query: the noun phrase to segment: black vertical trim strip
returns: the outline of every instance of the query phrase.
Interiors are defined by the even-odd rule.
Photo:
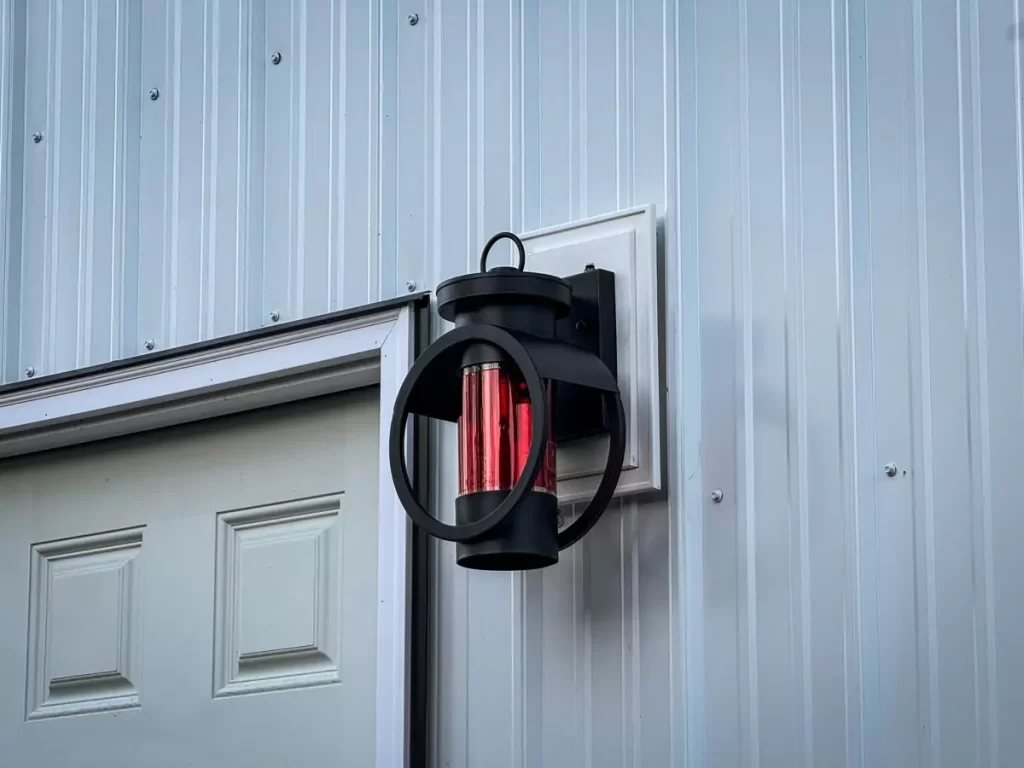
[[[410,768],[427,768],[429,761],[430,638],[432,550],[428,535],[417,526],[413,526],[411,546],[410,685]],[[418,500],[424,508],[429,508],[429,484],[431,468],[428,421],[423,417],[419,417],[411,423],[414,457],[414,490]],[[415,343],[414,356],[418,357],[430,343],[430,306],[427,302],[417,306],[415,313]]]

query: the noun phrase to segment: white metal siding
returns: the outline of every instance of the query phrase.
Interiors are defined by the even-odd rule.
[[[1023,476],[1017,446],[1024,431],[1024,219],[1019,20],[1016,0],[781,0],[772,4],[729,0],[594,0],[307,2],[0,0],[0,235],[2,370],[5,381],[99,361],[248,328],[388,297],[472,268],[486,235],[500,229],[527,230],[647,202],[656,202],[662,223],[668,499],[621,502],[556,568],[522,576],[459,570],[445,545],[436,565],[434,760],[436,765],[1009,766],[1024,763]],[[449,508],[455,491],[452,435],[442,433],[436,491],[440,508]]]

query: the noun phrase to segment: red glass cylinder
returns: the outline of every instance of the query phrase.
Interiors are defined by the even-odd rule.
[[[462,412],[458,422],[459,446],[459,495],[488,491],[511,491],[524,469],[532,438],[532,408],[525,383],[509,376],[500,363],[483,364],[463,369]],[[552,494],[556,493],[555,445],[552,439],[550,411],[551,401],[551,383],[546,381],[549,412],[548,431],[542,467],[533,486],[533,490]]]

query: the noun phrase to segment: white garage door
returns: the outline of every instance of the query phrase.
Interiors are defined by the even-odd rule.
[[[0,462],[0,768],[96,766],[372,766],[374,761],[377,518],[378,396],[376,390],[359,390],[341,395]]]

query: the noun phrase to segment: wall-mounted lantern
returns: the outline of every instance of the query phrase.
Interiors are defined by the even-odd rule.
[[[525,272],[525,247],[516,235],[503,231],[490,239],[482,252],[479,272],[444,281],[436,290],[439,314],[456,327],[432,343],[415,362],[399,390],[394,407],[389,450],[392,477],[401,502],[414,523],[433,536],[457,543],[457,562],[465,567],[488,570],[524,570],[556,564],[559,551],[574,544],[594,526],[613,496],[621,472],[625,445],[624,411],[616,377],[614,273],[593,268],[564,279],[541,273]],[[455,525],[444,524],[428,513],[416,499],[406,470],[403,447],[407,421],[410,413],[457,423],[459,448],[459,492],[455,504]],[[607,433],[609,449],[603,476],[589,504],[563,531],[558,528],[555,444]],[[500,239],[510,239],[518,248],[519,266],[487,268],[488,251]]]

